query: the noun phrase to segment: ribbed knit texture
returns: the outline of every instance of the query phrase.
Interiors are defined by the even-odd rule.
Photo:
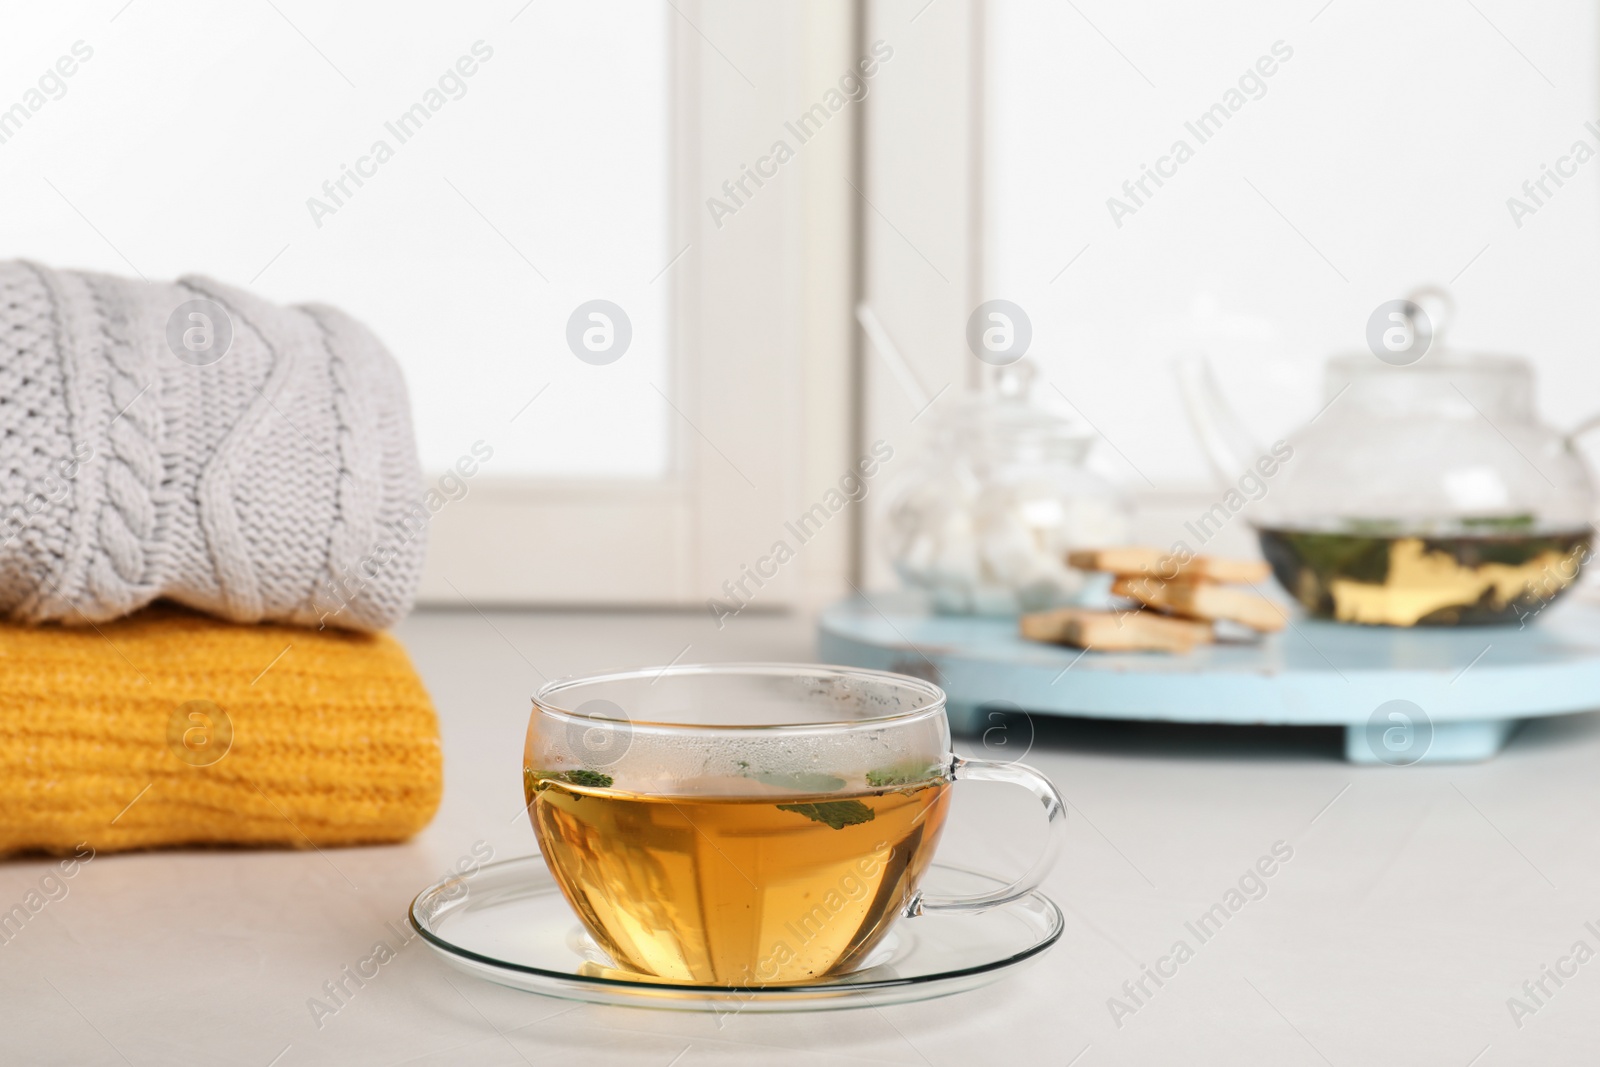
[[[388,635],[221,623],[164,604],[96,629],[0,624],[0,854],[29,849],[68,853],[84,842],[99,852],[187,844],[275,845],[295,848],[399,841],[425,827],[437,808],[443,783],[437,721],[429,698],[400,644]],[[211,701],[232,722],[232,747],[208,766],[187,763],[173,746],[174,712],[192,701]],[[219,722],[208,721],[193,741],[217,740]],[[177,735],[197,721],[178,714]],[[197,760],[215,756],[202,746]]]
[[[427,518],[404,381],[394,360],[370,332],[332,307],[281,307],[202,277],[151,283],[0,261],[0,618],[78,625],[117,618],[163,597],[233,620],[376,629],[395,623],[409,610],[421,570]],[[213,363],[199,367],[178,357],[167,344],[167,323],[179,305],[199,298],[221,304],[232,332],[231,348]]]

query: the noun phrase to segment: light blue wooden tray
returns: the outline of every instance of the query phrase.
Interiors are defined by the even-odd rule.
[[[1025,641],[1017,635],[1015,619],[934,615],[916,594],[898,593],[842,602],[824,611],[819,624],[820,655],[824,661],[918,675],[934,680],[947,691],[953,730],[974,733],[994,705],[1047,714],[1202,723],[1344,725],[1348,760],[1365,763],[1461,762],[1492,758],[1522,718],[1600,709],[1600,608],[1572,599],[1553,605],[1528,626],[1416,629],[1354,627],[1296,617],[1288,631],[1263,638],[1221,642],[1187,654],[1086,652]]]

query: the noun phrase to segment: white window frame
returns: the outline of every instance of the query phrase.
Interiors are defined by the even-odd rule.
[[[469,495],[435,515],[419,601],[440,604],[705,606],[779,537],[783,525],[853,461],[852,271],[838,266],[852,261],[850,185],[856,115],[845,113],[719,229],[706,210],[706,198],[768,147],[783,123],[855,61],[855,6],[850,2],[749,4],[731,0],[672,0],[672,248],[690,247],[668,272],[672,321],[670,384],[662,383],[673,411],[670,473],[660,481],[475,478]],[[835,523],[759,589],[759,607],[789,607],[846,593],[854,558],[849,523]]]
[[[870,206],[861,219],[861,279],[863,439],[892,441],[900,467],[917,463],[942,412],[984,387],[982,368],[965,347],[966,316],[984,299],[983,156],[986,99],[984,78],[986,10],[984,0],[864,0],[864,38],[891,42],[895,58],[869,99],[861,156],[861,186]],[[898,584],[882,551],[881,510],[869,508],[862,540],[862,584],[873,589]]]

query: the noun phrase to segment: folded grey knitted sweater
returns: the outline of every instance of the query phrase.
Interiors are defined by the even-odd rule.
[[[394,623],[408,611],[420,576],[427,519],[404,379],[392,358],[370,331],[334,308],[317,305],[281,307],[199,276],[155,283],[0,261],[0,615],[15,621],[81,623],[108,621],[164,597],[238,622],[276,621],[374,630]]]

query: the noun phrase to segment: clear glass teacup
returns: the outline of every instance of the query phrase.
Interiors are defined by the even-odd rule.
[[[555,681],[536,694],[525,745],[524,783],[530,816],[547,866],[587,930],[621,969],[701,985],[752,986],[800,983],[857,967],[899,919],[937,909],[980,911],[1013,901],[1036,889],[1053,862],[1064,829],[1064,802],[1046,776],[1026,766],[960,758],[951,752],[943,691],[929,682],[890,673],[827,666],[741,664],[667,667]],[[1043,804],[1048,824],[1047,844],[1030,869],[1014,882],[984,894],[955,898],[927,896],[919,890],[948,813],[952,783],[958,779],[1002,781],[1024,786]]]

